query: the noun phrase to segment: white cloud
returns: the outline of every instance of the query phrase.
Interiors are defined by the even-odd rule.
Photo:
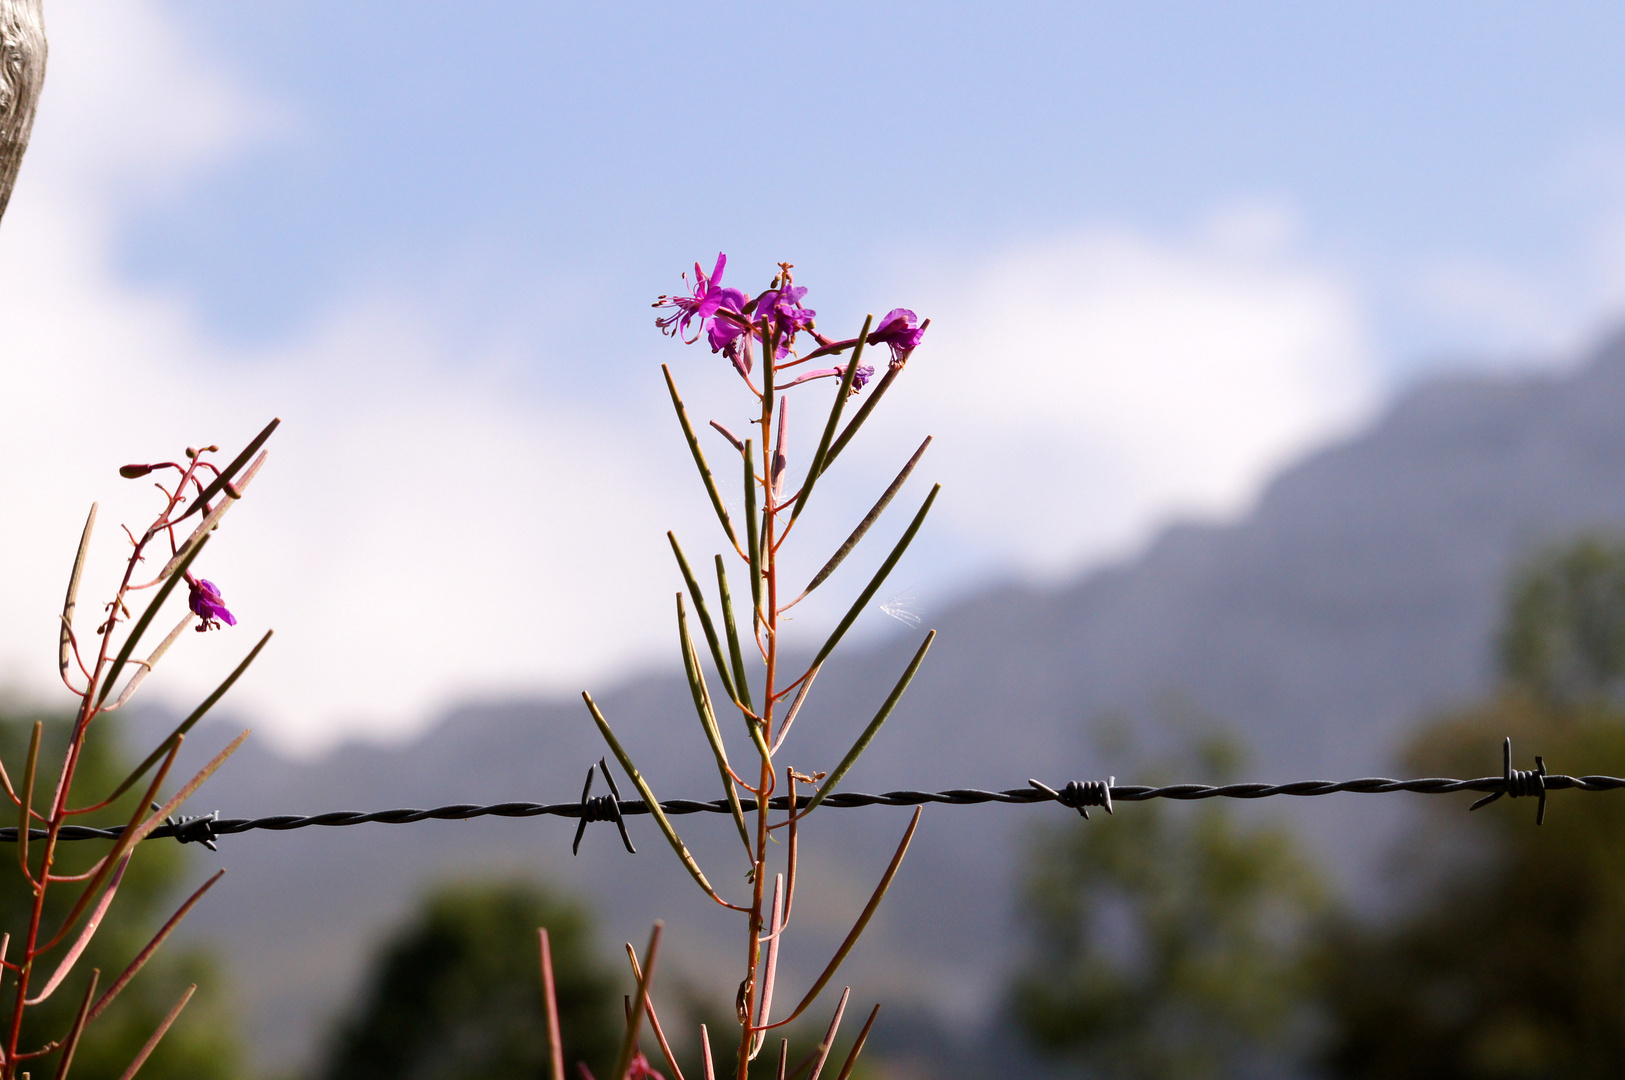
[[[0,496],[14,513],[0,551],[11,572],[0,602],[0,675],[48,693],[61,588],[86,503],[103,499],[97,569],[85,596],[105,594],[123,545],[116,523],[141,523],[151,489],[116,478],[117,464],[167,455],[202,438],[240,445],[272,414],[285,418],[268,468],[210,550],[208,571],[244,619],[239,630],[192,638],[151,684],[178,702],[208,690],[264,626],[279,637],[231,700],[286,744],[317,748],[342,734],[402,732],[460,693],[601,685],[630,662],[670,656],[672,575],[663,529],[695,537],[710,524],[654,374],[653,358],[669,355],[651,335],[649,393],[628,402],[540,396],[499,349],[471,358],[423,306],[392,294],[354,297],[293,341],[252,353],[211,339],[185,301],[122,281],[113,264],[113,229],[123,209],[287,127],[279,113],[202,60],[150,5],[130,2],[52,8],[52,64],[33,149],[0,236],[0,461]],[[896,588],[1001,564],[1054,572],[1127,548],[1172,513],[1234,513],[1275,466],[1357,413],[1371,397],[1359,309],[1344,283],[1295,254],[1291,218],[1258,205],[1220,217],[1198,236],[1168,239],[1104,228],[1004,252],[920,302],[936,322],[891,409],[889,446],[931,430],[939,437],[929,474],[947,482],[935,533]],[[823,550],[861,509],[859,496],[827,491],[828,524],[803,525],[811,547]],[[711,388],[687,385],[699,417],[733,415]],[[574,357],[525,357],[527,364],[574,363]],[[798,413],[797,439],[816,435]],[[803,629],[831,616],[810,610]],[[920,272],[903,295],[920,296]]]
[[[104,204],[126,203],[166,191],[198,169],[291,127],[292,120],[279,105],[258,96],[209,61],[155,5],[141,0],[79,1],[49,5],[47,20],[51,49],[33,155],[49,161],[30,160],[26,176],[37,185],[44,171],[54,191],[67,186]]]
[[[243,618],[240,630],[194,639],[149,685],[179,701],[205,691],[267,625],[280,636],[231,700],[287,743],[315,747],[345,732],[399,730],[451,695],[594,677],[665,640],[668,599],[659,530],[628,528],[626,507],[682,522],[682,508],[666,509],[661,471],[650,468],[635,418],[595,416],[573,401],[537,401],[508,384],[505,356],[463,357],[439,343],[438,330],[401,298],[358,299],[290,345],[252,355],[212,342],[182,299],[134,289],[112,267],[112,226],[134,183],[160,191],[266,133],[269,111],[201,60],[148,4],[53,8],[51,69],[33,146],[0,237],[0,461],[0,495],[15,512],[2,549],[12,582],[0,598],[0,668],[12,682],[50,696],[56,618],[75,535],[90,500],[102,499],[96,571],[80,610],[108,590],[124,546],[118,523],[140,528],[152,510],[151,488],[116,477],[119,463],[175,456],[186,443],[212,439],[239,446],[273,414],[285,418],[268,467],[209,553],[209,570]]]
[[[1031,570],[1052,574],[1131,547],[1172,515],[1228,515],[1245,506],[1270,472],[1362,414],[1373,399],[1372,370],[1355,293],[1347,284],[1293,252],[1291,218],[1253,205],[1218,217],[1198,236],[1169,240],[1118,228],[1100,228],[1007,252],[989,260],[973,275],[931,296],[932,350],[919,361],[921,387],[911,403],[921,420],[958,436],[944,441],[936,469],[957,479],[950,512],[958,528],[985,552]]]

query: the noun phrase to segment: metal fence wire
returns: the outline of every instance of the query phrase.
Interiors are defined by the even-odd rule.
[[[1512,768],[1510,738],[1503,744],[1503,774],[1472,779],[1430,778],[1407,779],[1365,778],[1342,781],[1309,780],[1280,784],[1261,783],[1142,785],[1118,785],[1114,779],[1069,782],[1057,789],[1032,779],[1028,787],[1004,790],[954,789],[939,791],[902,790],[883,793],[832,792],[820,804],[829,807],[910,806],[934,803],[960,806],[990,803],[1020,805],[1054,802],[1078,810],[1086,819],[1091,806],[1112,812],[1114,803],[1166,799],[1189,801],[1215,798],[1258,799],[1279,796],[1313,797],[1340,793],[1371,794],[1410,793],[1439,796],[1468,790],[1485,794],[1469,808],[1476,809],[1503,796],[1538,798],[1537,825],[1544,821],[1548,792],[1563,790],[1599,792],[1625,789],[1625,777],[1549,774],[1540,755],[1533,771]],[[484,817],[515,818],[554,816],[579,819],[576,846],[588,822],[615,821],[628,850],[633,850],[621,819],[651,812],[644,800],[622,800],[611,782],[612,794],[589,797],[587,788],[577,801],[553,803],[511,802],[488,804],[453,804],[427,809],[404,808],[370,812],[338,811],[312,815],[277,815],[254,818],[221,818],[217,812],[205,816],[172,818],[149,834],[148,839],[173,838],[183,843],[200,842],[213,849],[218,837],[258,830],[287,831],[312,827],[342,827],[369,823],[408,824],[430,820],[466,820]],[[673,799],[658,803],[665,814],[730,813],[729,801]],[[117,839],[124,829],[67,825],[58,832],[61,840]],[[788,795],[769,799],[770,809],[788,811]],[[18,829],[0,828],[0,841],[15,843]],[[797,809],[807,807],[815,797],[810,794],[797,797]],[[755,799],[740,798],[741,810],[755,811]],[[30,839],[47,837],[46,829],[30,829]],[[597,765],[609,779],[607,763]]]

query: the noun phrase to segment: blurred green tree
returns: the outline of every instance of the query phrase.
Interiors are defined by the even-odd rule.
[[[1114,817],[1043,828],[1030,848],[1025,910],[1031,947],[1012,984],[1011,1004],[1018,1025],[1038,1047],[1104,1078],[1173,1080],[1224,1076],[1288,1056],[1307,1030],[1304,1003],[1310,987],[1309,936],[1324,902],[1322,887],[1285,830],[1268,824],[1240,823],[1234,813],[1216,804],[1145,803],[1120,804]],[[1219,780],[1231,771],[1236,755],[1231,743],[1210,737],[1197,746],[1197,761],[1168,765],[1188,778],[1192,767]]]
[[[180,948],[171,938],[98,1021],[88,1027],[73,1060],[72,1080],[116,1080],[191,982],[200,988],[141,1072],[144,1080],[170,1077],[191,1080],[230,1080],[243,1075],[231,1014],[209,956],[201,950]],[[28,1010],[25,1043],[35,1045],[61,1036],[70,1027],[94,969],[101,970],[103,990],[126,968],[184,897],[176,894],[186,874],[189,852],[169,840],[145,843],[135,857],[101,927],[70,977],[45,1004]],[[123,778],[133,763],[121,750],[119,728],[112,718],[103,718],[89,740],[75,786],[76,801],[95,802]],[[33,716],[15,710],[0,718],[0,758],[14,766],[24,760],[35,719],[46,722],[39,774],[54,777],[53,764],[59,767],[69,723],[60,716]],[[30,916],[32,898],[10,844],[0,857],[0,929],[19,938]],[[83,871],[108,850],[111,842],[80,841],[61,844],[55,871],[69,874]],[[123,824],[135,810],[134,791],[107,810],[82,819],[88,825]],[[62,920],[77,891],[58,886],[48,892],[44,926]],[[57,1056],[51,1054],[32,1070],[34,1076],[54,1075]],[[59,953],[52,953],[35,984],[42,982]],[[15,992],[10,979],[4,992]]]
[[[1516,574],[1509,591],[1507,610],[1499,645],[1502,672],[1509,682],[1526,692],[1552,702],[1576,702],[1616,696],[1625,677],[1625,540],[1608,534],[1590,534],[1536,556]]]
[[[1324,1060],[1331,1074],[1346,1077],[1514,1078],[1620,1076],[1625,1068],[1625,863],[1618,856],[1625,833],[1625,800],[1616,794],[1556,794],[1543,827],[1536,829],[1531,803],[1502,799],[1469,818],[1455,802],[1428,802],[1399,863],[1420,886],[1399,916],[1373,926],[1344,918],[1327,937],[1324,961],[1326,1013],[1332,1028]],[[1608,536],[1584,536],[1539,555],[1512,578],[1500,642],[1504,686],[1493,700],[1431,723],[1411,745],[1407,765],[1419,775],[1482,775],[1500,772],[1499,740],[1509,735],[1525,766],[1538,751],[1554,772],[1625,775],[1625,713],[1617,692],[1625,672],[1625,545]]]
[[[567,1067],[584,1059],[597,1076],[608,1074],[624,1027],[614,981],[594,955],[585,911],[527,881],[452,884],[428,894],[411,921],[385,942],[375,959],[357,1010],[339,1026],[320,1075],[335,1080],[535,1080],[546,1075],[545,1025],[537,945],[537,927],[549,929]]]

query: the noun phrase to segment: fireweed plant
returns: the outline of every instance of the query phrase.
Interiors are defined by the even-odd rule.
[[[161,496],[159,513],[140,535],[124,529],[130,546],[120,581],[93,633],[85,634],[75,623],[78,593],[96,517],[94,504],[83,529],[60,620],[59,669],[64,684],[78,700],[53,795],[37,809],[43,724],[35,723],[18,785],[0,764],[0,781],[17,814],[16,856],[32,899],[28,924],[18,943],[0,934],[0,1001],[11,1005],[0,1040],[0,1080],[20,1080],[47,1055],[58,1054],[54,1076],[67,1077],[82,1033],[120,994],[185,915],[225,872],[217,872],[184,902],[115,980],[101,988],[100,972],[92,972],[70,1027],[59,1037],[37,1046],[23,1046],[25,1014],[60,990],[103,921],[140,842],[168,819],[248,737],[244,731],[160,806],[161,793],[187,733],[242,675],[272,636],[267,632],[228,677],[112,791],[80,805],[73,785],[88,739],[106,728],[95,721],[127,704],[166,653],[193,627],[198,633],[236,624],[219,587],[192,570],[224,516],[242,496],[266,459],[261,448],[279,423],[274,420],[223,469],[209,460],[219,447],[187,448],[183,460],[123,466],[119,471],[127,480],[151,476]],[[55,867],[61,830],[77,818],[107,810],[132,789],[142,794],[112,847],[82,872],[64,873]],[[164,639],[142,660],[134,654],[167,600],[184,584],[187,609]],[[194,985],[177,1001],[123,1074],[133,1077],[190,1000]],[[67,904],[45,903],[53,887],[79,890]],[[152,597],[133,624],[130,605],[143,593]],[[65,905],[67,913],[57,923],[51,916]]]
[[[931,646],[935,631],[929,632],[885,701],[842,759],[828,772],[779,767],[787,736],[822,666],[875,595],[918,531],[937,494],[935,485],[884,561],[803,670],[781,671],[783,615],[826,581],[864,537],[904,484],[931,441],[928,437],[848,538],[798,593],[780,574],[780,558],[818,484],[902,372],[928,326],[907,309],[893,309],[876,323],[871,315],[856,336],[837,340],[819,333],[789,264],[781,263],[768,288],[754,297],[722,283],[727,260],[720,254],[709,276],[697,265],[687,293],[656,299],[658,329],[691,345],[703,339],[732,369],[755,402],[750,430],[743,439],[714,421],[710,425],[738,460],[743,486],[742,523],[730,514],[669,368],[662,367],[681,430],[725,539],[725,551],[714,558],[715,599],[711,601],[675,534],[667,533],[686,591],[675,594],[678,640],[695,710],[712,755],[743,847],[749,895],[735,902],[721,894],[703,873],[590,694],[583,695],[595,723],[693,880],[715,903],[742,916],[747,926],[744,972],[734,1003],[740,1028],[733,1072],[741,1080],[774,1031],[799,1019],[826,988],[864,930],[897,872],[920,818],[917,808],[873,894],[824,970],[789,1011],[775,1013],[775,974],[781,939],[790,924],[796,885],[798,824],[823,803],[863,753],[895,707]],[[638,1029],[645,1013],[668,1066],[682,1077],[647,995],[659,939],[658,925],[642,966],[627,945],[638,989],[614,1078],[657,1076],[636,1046]],[[804,395],[822,387],[834,390],[817,448],[794,486],[786,446],[792,391]],[[742,726],[757,760],[736,769],[725,749],[714,697],[688,622],[690,605],[699,623],[727,714]],[[788,1041],[779,1039],[778,1077],[821,1075],[851,988],[841,995],[827,1033],[810,1057],[787,1075]],[[737,618],[728,568],[730,554],[748,582],[749,627]],[[839,1076],[848,1077],[879,1009],[876,1005]],[[708,1033],[702,1024],[700,1041],[705,1080],[716,1078]],[[782,869],[770,870],[770,841],[782,830]],[[885,373],[875,382],[874,350],[885,349]],[[769,801],[778,792],[783,815],[777,821]],[[759,660],[759,699],[750,672]],[[555,1049],[553,1079],[563,1080]],[[549,980],[544,934],[543,983]],[[861,397],[844,428],[843,414]]]

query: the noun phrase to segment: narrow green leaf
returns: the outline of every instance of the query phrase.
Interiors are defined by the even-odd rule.
[[[155,764],[166,755],[225,694],[253,662],[271,638],[273,631],[267,631],[257,644],[218,687],[201,703],[192,712],[107,798],[108,803],[116,799],[133,785]]]
[[[198,510],[223,489],[248,462],[273,433],[280,423],[279,417],[274,419],[248,444],[204,490],[188,509],[177,520],[182,520]]]
[[[857,413],[842,432],[831,447],[823,462],[823,471],[827,470],[863,424],[894,381],[902,369],[892,366],[869,394]]]
[[[764,317],[759,324],[761,328],[761,339],[764,345],[763,366],[763,403],[770,416],[774,398],[775,368],[777,361],[777,347],[780,337],[776,332],[770,340],[768,334],[768,320]]]
[[[177,1002],[166,1015],[118,1080],[132,1080],[181,1013],[197,989],[196,983],[190,985]]]
[[[872,313],[866,317],[851,359],[846,369],[819,444],[797,498],[791,516],[792,523],[798,517],[810,496],[815,483],[821,474],[845,403],[850,394],[873,319]]]
[[[697,612],[715,664],[729,698],[737,702],[739,698],[722,654],[720,642],[699,585],[673,533],[668,531],[668,538],[678,562],[684,580]],[[721,555],[716,557],[720,566]]]
[[[890,864],[865,908],[822,974],[809,990],[795,1010],[787,1017],[770,1025],[775,1028],[791,1023],[801,1015],[830,981],[858,940],[878,907],[902,862],[919,821],[922,808],[917,807]]]
[[[752,853],[747,828],[735,786],[731,778],[729,764],[705,681],[688,629],[682,594],[677,593],[677,607],[680,641],[687,675],[702,728],[716,760],[729,807],[748,855]]]
[[[753,442],[747,439],[744,457],[744,473],[748,552],[751,581],[751,594],[753,609],[752,627],[755,627],[760,616],[761,602],[761,531],[756,506],[756,487],[753,462]]]
[[[733,685],[737,700],[747,711],[755,713],[744,663],[723,557],[719,554],[715,559],[721,606],[723,612],[724,624],[734,676]]]
[[[77,602],[77,595],[99,504],[93,503],[84,526],[70,578],[62,614],[62,624],[60,630],[59,663],[61,674],[65,677],[68,671],[72,636],[72,622]]]
[[[63,956],[43,988],[33,996],[25,999],[24,1005],[29,1007],[41,1004],[52,996],[73,969],[99,928],[108,908],[118,891],[128,867],[130,857],[128,853],[119,863],[95,908],[68,952]]]
[[[654,973],[663,924],[657,921],[654,925],[641,973],[637,980],[637,987],[632,1011],[627,1020],[627,1027],[618,1055],[617,1062],[613,1076],[614,1080],[624,1080],[630,1068],[636,1048],[638,1032],[644,1013],[648,1006],[648,992]]]
[[[876,1002],[866,1022],[850,1050],[841,1070],[836,1080],[849,1080],[880,1010],[880,1004]]]
[[[933,643],[936,630],[931,630],[927,635],[908,666],[873,719],[860,735],[837,766],[824,781],[806,808],[799,816],[804,817],[820,805],[835,788],[869,745],[900,700]]]
[[[101,685],[97,701],[98,707],[106,701],[123,667],[166,599],[184,577],[190,566],[201,553],[208,542],[208,537],[203,537],[179,566],[177,572],[169,576],[161,586],[128,635]]]
[[[732,526],[728,513],[710,469],[667,365],[662,365],[662,369],[674,407],[677,413],[683,433],[700,474],[708,495],[731,544],[737,548],[739,544]]]
[[[877,502],[831,558],[815,576],[803,591],[802,596],[809,594],[825,581],[844,560],[862,539],[871,526],[876,522],[902,487],[932,441],[932,437],[928,436]]]
[[[112,704],[103,707],[102,712],[111,712],[123,706],[155,668],[156,665],[192,623],[193,615],[189,610],[159,645],[143,662],[138,662],[138,669]]]
[[[208,879],[178,908],[91,1008],[88,1020],[93,1021],[113,1002],[136,976],[192,908],[225,874],[225,868],[220,868]]]
[[[707,894],[720,903],[726,903],[715,891],[678,835],[646,782],[602,715],[589,693],[583,692],[582,696],[595,722],[610,748],[634,784],[665,837],[690,874]]]
[[[33,726],[19,800],[19,824],[17,832],[17,841],[20,864],[25,878],[29,877],[28,860],[28,849],[31,825],[31,806],[43,724],[37,721]]]
[[[942,485],[936,484],[933,488],[897,544],[815,657],[809,668],[817,668],[830,654],[895,566],[921,526]]]
[[[66,1080],[87,1021],[87,1014],[99,980],[100,971],[94,969],[84,998],[64,1042],[55,1076],[56,1080]]]
[[[811,1071],[807,1080],[818,1080],[832,1048],[850,993],[850,987],[846,987],[840,998],[825,1036],[813,1049],[807,1059],[803,1061],[792,1076],[792,1080],[799,1080],[800,1076],[810,1067]]]

